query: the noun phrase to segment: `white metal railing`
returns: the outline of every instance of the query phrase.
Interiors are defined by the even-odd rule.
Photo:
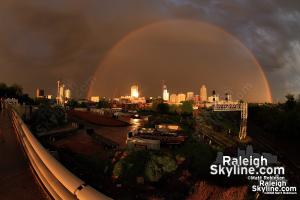
[[[68,170],[49,153],[39,142],[31,132],[14,109],[12,107],[11,111],[12,121],[19,140],[23,147],[28,157],[33,168],[40,180],[43,184],[51,196],[56,200],[70,200],[74,199],[85,200],[107,200],[112,199],[99,192],[90,186],[86,185],[82,180],[77,177]]]

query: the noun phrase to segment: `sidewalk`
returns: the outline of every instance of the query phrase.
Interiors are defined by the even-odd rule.
[[[48,199],[46,195],[41,187],[38,183],[23,152],[16,138],[16,136],[7,112],[4,110],[0,111],[0,199],[7,200],[37,200]]]

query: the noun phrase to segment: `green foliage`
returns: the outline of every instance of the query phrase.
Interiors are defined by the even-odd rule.
[[[145,171],[146,178],[150,181],[153,182],[155,182],[159,181],[165,174],[173,173],[172,172],[176,171],[177,167],[177,165],[174,159],[171,155],[166,155],[168,154],[162,155],[158,155],[152,154],[150,159],[147,164]]]
[[[297,103],[294,97],[295,96],[291,94],[287,94],[289,95],[286,95],[286,101],[285,106],[286,110],[292,110],[296,107],[296,103]]]
[[[181,120],[181,116],[177,115],[163,115],[157,114],[159,115],[155,114],[157,115],[153,115],[149,117],[149,121],[148,122],[151,128],[152,127],[153,127],[158,124],[176,124],[180,125]]]
[[[152,105],[152,109],[151,107],[152,111],[157,112],[157,108],[159,104],[163,103],[163,100],[161,99],[155,99],[154,101],[153,99]]]
[[[51,105],[51,100],[50,100],[46,98],[35,98],[33,103],[35,104],[33,105]]]
[[[164,175],[174,172],[177,168],[175,160],[171,154],[167,154],[155,152],[151,152],[146,150],[140,151],[134,151],[128,152],[128,156],[120,160],[114,165],[113,170],[113,176],[118,178],[121,182],[129,184],[136,184],[136,178],[140,176],[145,177],[151,182],[156,182],[160,180]]]
[[[181,148],[176,151],[177,154],[186,158],[187,160],[187,166],[189,170],[195,178],[202,176],[206,176],[209,174],[209,170],[210,166],[215,160],[216,156],[216,152],[213,151],[210,146],[207,145],[199,142],[192,138],[189,138],[184,144]]]
[[[156,108],[156,112],[160,113],[161,114],[168,114],[169,112],[169,105],[165,103],[159,103]]]
[[[113,176],[116,177],[120,177],[122,175],[123,165],[124,161],[122,160],[118,161],[114,166],[113,171]]]
[[[285,137],[300,138],[300,103],[296,102],[293,96],[287,95],[287,101],[283,104],[263,104],[265,105],[251,104],[249,106],[249,118],[248,116],[249,124],[249,128],[258,128],[267,134],[277,137]]]
[[[23,94],[23,89],[20,85],[14,84],[10,86],[8,86],[4,83],[0,83],[0,98],[4,97],[5,98],[13,98],[18,99],[19,103],[24,104],[22,103],[29,104],[33,104],[34,102],[34,100],[29,97],[28,94]]]
[[[71,108],[75,108],[79,106],[79,104],[76,100],[72,99],[69,101],[68,100],[67,106]]]
[[[84,102],[82,102],[78,104],[78,107],[81,108],[87,108],[89,106]]]
[[[23,89],[20,85],[14,84],[10,86],[8,86],[4,83],[0,83],[0,97],[12,98],[16,98],[16,99],[20,98],[23,94]]]
[[[22,96],[23,92],[23,88],[20,86],[16,84],[13,85],[9,87],[7,87],[7,96],[11,98],[20,98],[18,97]]]
[[[185,115],[192,115],[193,111],[193,102],[189,101],[184,101],[183,103],[182,101],[181,110],[182,114]]]
[[[0,97],[4,97],[7,96],[7,85],[4,83],[0,83]]]
[[[239,132],[240,118],[240,113],[238,112],[213,112],[212,110],[206,109],[202,109],[200,113],[200,116],[199,121],[201,125],[213,127],[214,130],[218,132],[226,132],[230,129],[232,132],[237,133]]]
[[[110,108],[110,104],[109,101],[103,99],[101,100],[97,103],[97,108]]]
[[[136,182],[136,178],[139,176],[144,176],[145,167],[147,162],[148,161],[150,156],[150,152],[145,150],[146,151],[132,151],[128,152],[128,156],[120,160],[114,165],[113,170],[113,176],[118,177],[121,182],[129,184],[135,184]]]
[[[169,106],[169,113],[172,114],[180,114],[181,112],[181,107],[177,105],[173,104],[172,104],[170,105]]]
[[[58,106],[52,107],[48,105],[40,105],[38,109],[37,110],[33,112],[32,117],[30,121],[30,125],[33,132],[35,133],[39,133],[51,130],[52,129],[57,128],[65,124],[66,123],[65,118],[65,113],[63,108]]]
[[[19,103],[21,104],[26,103],[24,104],[30,105],[34,104],[34,100],[27,95],[29,94],[23,94],[23,95],[19,97]]]

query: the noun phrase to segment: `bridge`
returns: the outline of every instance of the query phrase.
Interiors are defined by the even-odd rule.
[[[80,200],[109,200],[110,198],[96,190],[77,177],[73,174],[61,164],[44,148],[30,131],[26,125],[22,120],[12,105],[6,104],[2,101],[0,104],[0,199],[11,200],[9,199],[28,200],[40,200],[44,199],[67,200],[79,199]]]

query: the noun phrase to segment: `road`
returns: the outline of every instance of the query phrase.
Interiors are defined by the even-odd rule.
[[[10,119],[6,110],[0,111],[0,199],[7,200],[36,200],[49,199],[36,179],[30,167],[29,163],[18,142]]]

